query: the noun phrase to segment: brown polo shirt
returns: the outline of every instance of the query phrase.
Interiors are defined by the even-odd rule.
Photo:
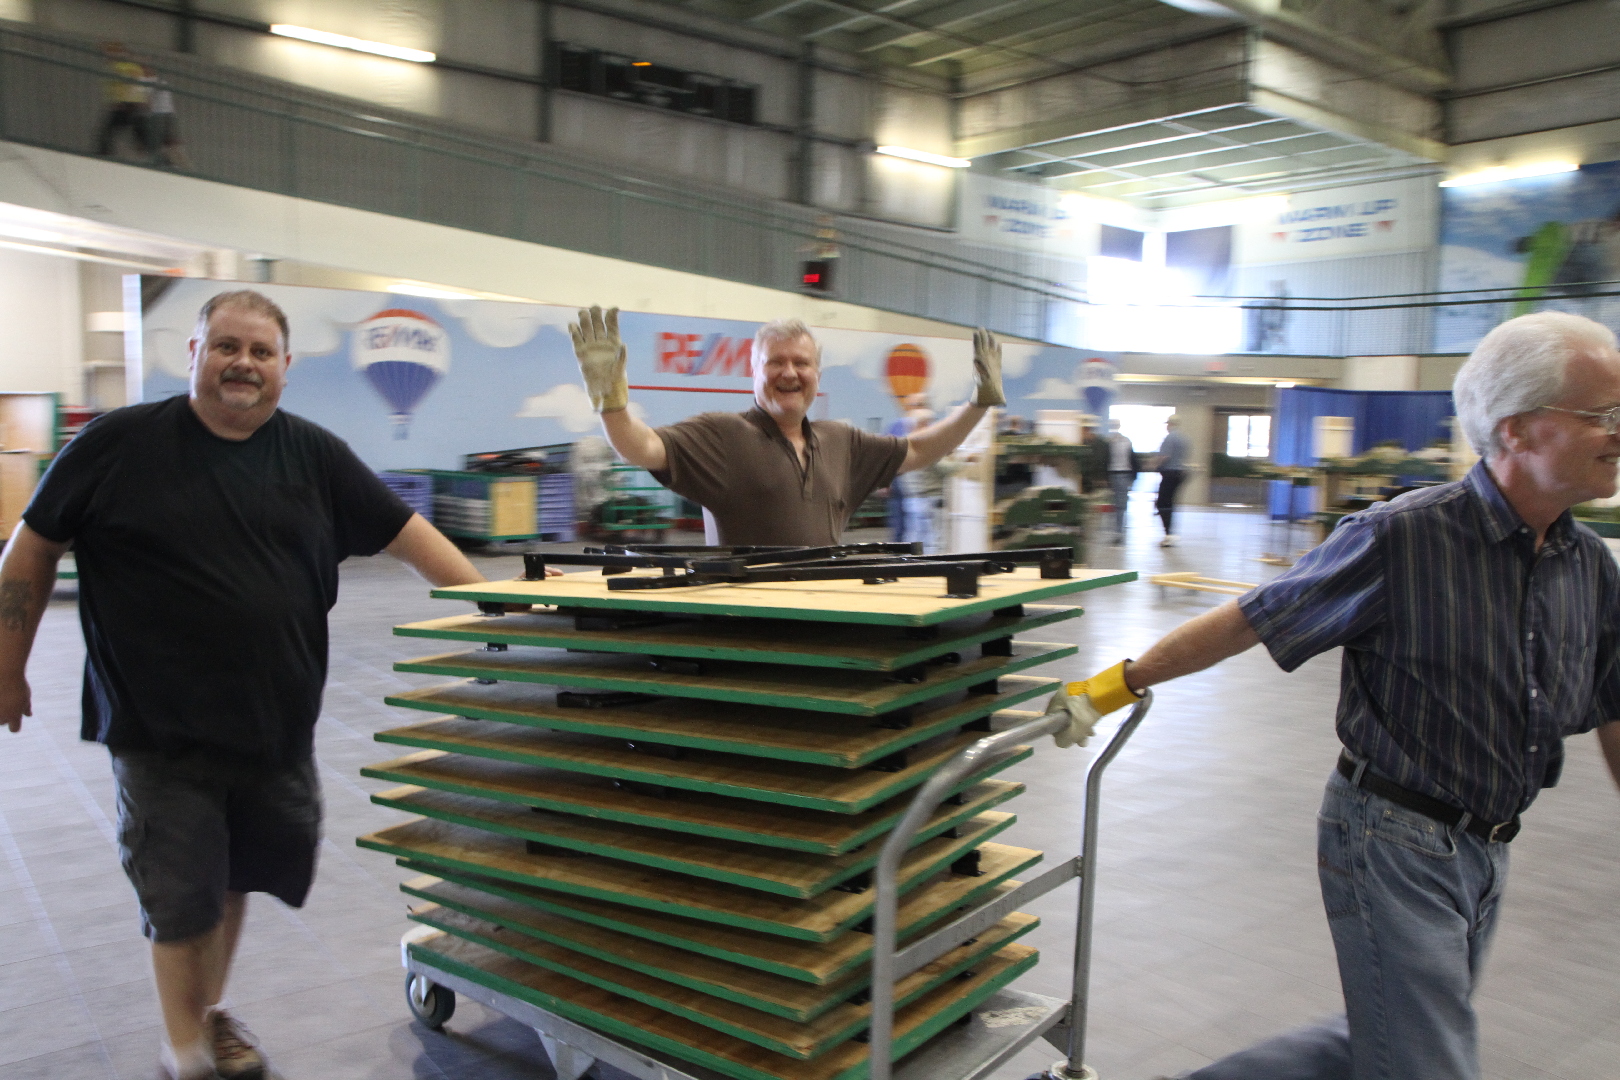
[[[663,485],[706,508],[715,520],[722,545],[829,545],[838,543],[849,517],[871,492],[891,482],[904,460],[909,445],[904,438],[871,434],[839,421],[803,421],[809,461],[802,467],[797,454],[767,413],[757,407],[745,413],[706,413],[657,430],[666,450],[667,468],[653,474]]]

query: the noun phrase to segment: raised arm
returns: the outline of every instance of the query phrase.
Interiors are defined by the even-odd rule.
[[[22,717],[31,715],[31,691],[26,679],[26,666],[38,626],[55,583],[57,563],[68,545],[45,539],[25,524],[20,523],[0,558],[0,723],[14,732],[20,731]]]
[[[914,471],[936,463],[960,445],[990,407],[1005,405],[1001,373],[1001,347],[993,334],[981,327],[974,334],[974,397],[968,402],[958,407],[942,420],[908,436],[909,447],[898,473]]]
[[[594,409],[599,413],[608,442],[626,462],[652,471],[662,470],[667,463],[664,444],[653,429],[630,413],[626,372],[626,351],[619,333],[617,307],[604,312],[598,305],[579,312],[579,322],[570,325],[570,332],[581,373]]]

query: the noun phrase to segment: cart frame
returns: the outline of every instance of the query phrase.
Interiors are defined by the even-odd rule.
[[[896,946],[899,864],[913,837],[962,778],[1015,752],[1017,746],[1060,730],[1070,723],[1067,713],[1048,714],[976,741],[938,769],[921,788],[898,825],[889,834],[873,872],[874,893],[869,1080],[982,1080],[1040,1037],[1067,1055],[1048,1070],[1054,1080],[1095,1080],[1097,1073],[1084,1064],[1094,901],[1102,775],[1146,716],[1152,704],[1152,691],[1146,691],[1087,770],[1081,853],[900,950]],[[896,1066],[892,1061],[894,982],[975,937],[1019,907],[1079,877],[1080,881],[1070,1000],[1003,987],[952,1029],[935,1037]],[[410,943],[440,932],[418,925],[401,938],[402,963],[407,973],[407,997],[414,1013],[432,1026],[443,1026],[422,1015],[421,1006],[435,990],[464,995],[537,1030],[560,1080],[579,1080],[598,1060],[641,1080],[729,1080],[722,1074],[598,1032],[529,1003],[441,969],[411,954]],[[453,1008],[453,996],[438,1016],[447,1017]]]

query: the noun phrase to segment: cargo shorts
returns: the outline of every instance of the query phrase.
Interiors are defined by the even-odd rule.
[[[264,892],[300,908],[314,879],[322,816],[319,780],[314,759],[276,768],[229,763],[203,753],[170,756],[159,752],[115,750],[111,754],[118,804],[118,838],[122,865],[137,894],[145,936],[155,942],[176,942],[207,933],[222,922],[226,892]]]

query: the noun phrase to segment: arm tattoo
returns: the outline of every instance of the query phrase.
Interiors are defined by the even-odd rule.
[[[30,620],[33,595],[32,582],[18,580],[0,581],[0,628],[11,631],[26,631]]]

